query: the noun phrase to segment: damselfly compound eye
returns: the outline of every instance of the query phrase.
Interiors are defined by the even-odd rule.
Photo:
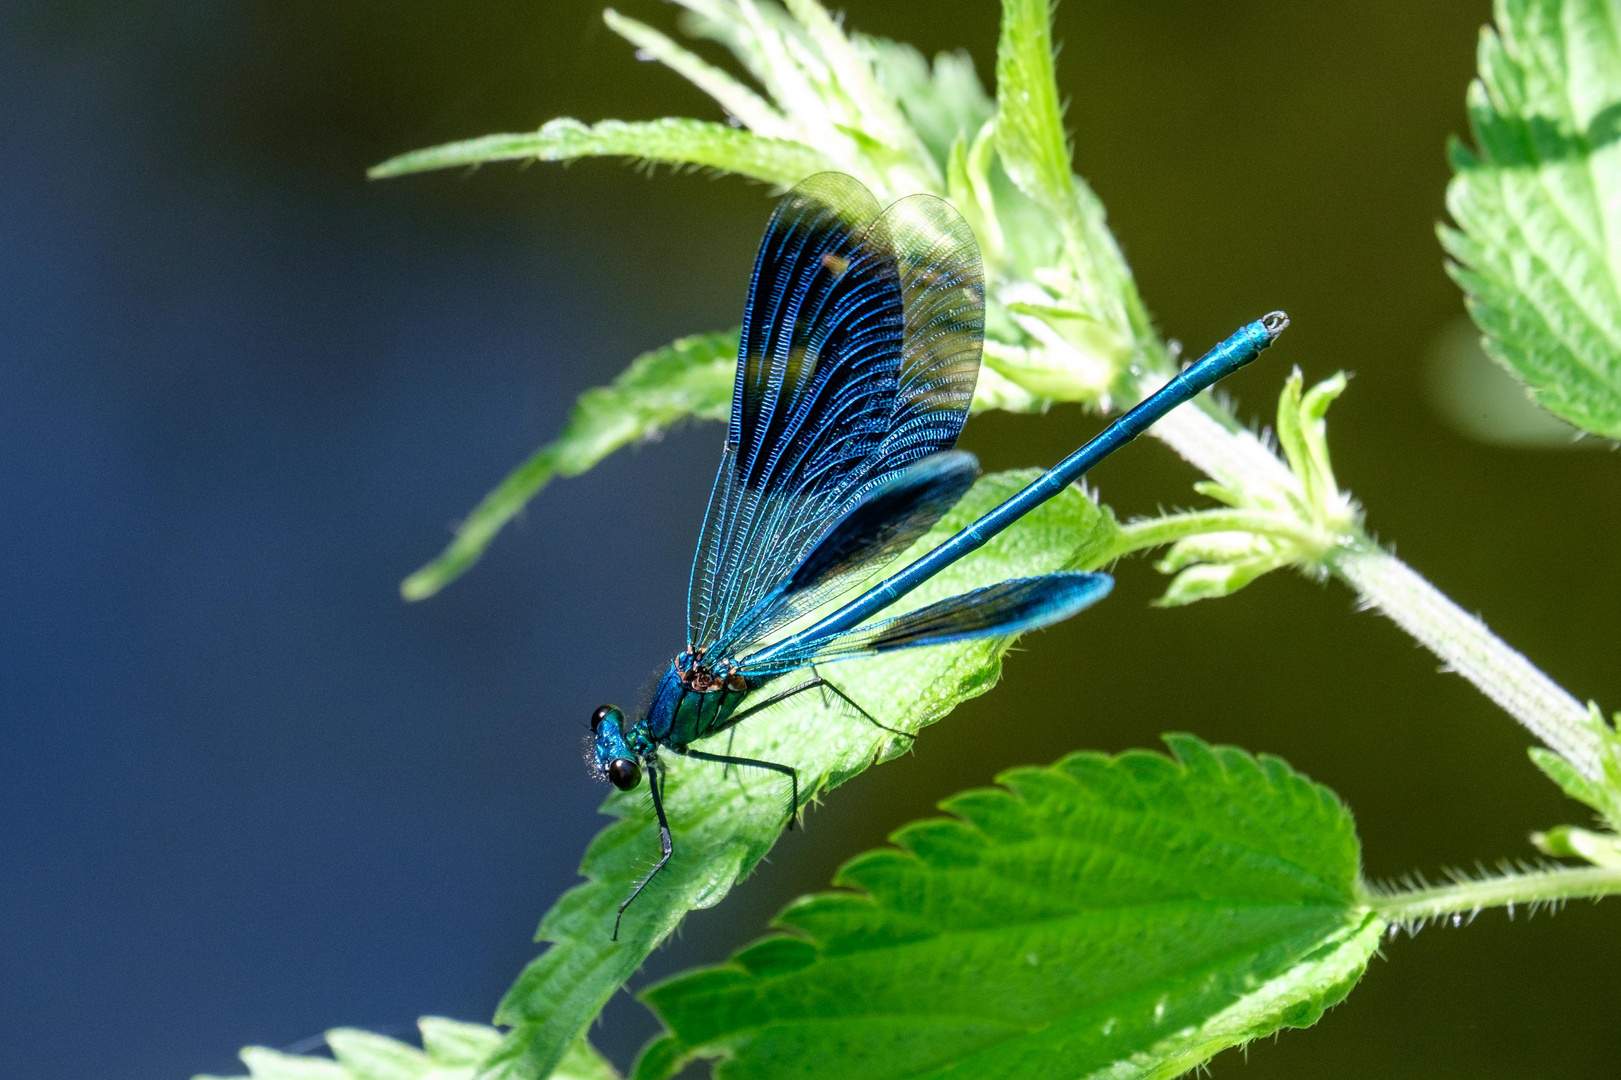
[[[640,781],[642,772],[640,767],[635,761],[624,758],[617,758],[610,762],[607,771],[609,780],[617,788],[623,791],[629,791],[636,787]]]
[[[608,704],[599,707],[593,712],[591,722],[591,730],[595,733],[604,721],[612,717],[616,725],[622,727],[622,712],[618,707]]]

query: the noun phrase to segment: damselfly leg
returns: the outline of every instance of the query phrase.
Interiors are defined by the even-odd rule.
[[[753,767],[777,772],[788,777],[791,783],[791,796],[787,828],[792,829],[797,818],[799,788],[797,772],[793,767],[784,764],[755,759],[707,753],[690,748],[672,748],[684,756],[710,762],[720,763],[728,767],[733,765]]]
[[[831,692],[852,708],[868,723],[888,733],[915,740],[916,734],[890,727],[880,722],[838,686],[822,677],[816,668],[812,666],[813,680],[805,684],[803,688],[819,686]]]
[[[662,794],[663,787],[662,782],[663,771],[655,757],[649,755],[645,760],[651,795],[659,829],[662,856],[649,873],[640,880],[627,898],[619,905],[611,939],[617,942],[617,935],[624,912],[669,861],[673,853],[673,840],[663,805]]]

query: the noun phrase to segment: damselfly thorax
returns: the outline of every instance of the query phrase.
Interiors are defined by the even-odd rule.
[[[660,744],[681,747],[722,729],[730,722],[743,698],[757,685],[730,665],[720,664],[712,667],[703,663],[700,653],[684,652],[673,661],[660,681],[645,719],[647,735]]]

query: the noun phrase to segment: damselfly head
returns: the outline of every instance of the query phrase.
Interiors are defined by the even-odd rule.
[[[593,712],[591,723],[593,733],[589,746],[588,763],[597,777],[608,781],[621,790],[630,790],[636,787],[641,777],[641,768],[623,733],[624,714],[617,706],[603,705]]]

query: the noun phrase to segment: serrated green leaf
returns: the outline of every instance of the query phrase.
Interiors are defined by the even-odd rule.
[[[1181,570],[1167,587],[1164,594],[1155,602],[1156,606],[1167,607],[1185,606],[1202,600],[1217,599],[1231,595],[1266,573],[1279,568],[1286,561],[1268,556],[1224,562],[1199,563]],[[1163,572],[1169,572],[1176,562],[1168,560],[1157,567]],[[1245,540],[1254,546],[1254,537],[1245,536]],[[1196,557],[1190,550],[1185,557],[1190,559]]]
[[[1581,772],[1563,755],[1544,748],[1532,748],[1528,751],[1533,762],[1569,796],[1597,811],[1613,831],[1621,827],[1621,738],[1615,726],[1608,722],[1595,703],[1589,702],[1587,722],[1596,737],[1600,762],[1599,777],[1595,779]]]
[[[1447,207],[1459,229],[1440,229],[1453,276],[1465,291],[1470,313],[1486,336],[1486,352],[1524,381],[1535,401],[1562,419],[1598,434],[1621,439],[1621,140],[1621,8],[1612,0],[1497,0],[1494,29],[1483,29],[1478,54],[1479,75],[1466,99],[1477,150],[1451,149],[1455,175],[1448,188]]]
[[[1459,315],[1434,336],[1425,357],[1428,400],[1439,416],[1460,435],[1489,444],[1523,449],[1601,451],[1609,448],[1605,440],[1581,438],[1582,432],[1538,406],[1527,393],[1524,382],[1485,352],[1481,332],[1469,315]]]
[[[738,330],[691,336],[640,356],[611,385],[588,391],[577,401],[561,434],[515,469],[473,509],[443,553],[402,582],[401,593],[408,601],[430,597],[473,565],[501,529],[555,476],[572,477],[588,470],[612,452],[632,442],[652,437],[683,419],[723,419],[728,415],[736,364]]]
[[[557,118],[533,132],[497,134],[450,143],[399,155],[369,169],[368,177],[379,179],[446,168],[516,160],[566,161],[586,157],[623,156],[651,162],[712,168],[757,179],[785,188],[833,166],[820,152],[799,142],[762,136],[729,125],[686,118],[668,118],[639,122],[605,120],[590,126],[572,118]]]
[[[1564,757],[1553,751],[1542,747],[1532,747],[1527,750],[1532,762],[1551,779],[1567,796],[1588,806],[1599,813],[1605,813],[1607,809],[1605,796],[1599,787],[1576,770]]]
[[[726,72],[711,65],[650,26],[608,9],[603,12],[604,22],[615,32],[641,50],[640,54],[658,60],[705,92],[739,121],[756,133],[770,137],[780,137],[787,123],[776,109]]]
[[[820,54],[825,70],[821,80],[823,97],[835,94],[849,102],[861,129],[888,151],[918,164],[933,187],[937,187],[940,179],[937,159],[933,158],[889,89],[877,76],[870,55],[856,46],[819,0],[782,0],[783,4],[803,29]]]
[[[696,1057],[719,1057],[717,1080],[944,1079],[1172,1077],[1225,1049],[1289,1026],[1308,1026],[1355,985],[1385,926],[1362,902],[1358,843],[1349,813],[1333,794],[1279,761],[1181,736],[1167,737],[1175,759],[1144,752],[1071,755],[1050,768],[1017,768],[998,778],[1003,787],[966,792],[942,804],[952,817],[915,822],[893,836],[896,846],[856,857],[834,880],[845,891],[813,895],[790,905],[775,923],[779,932],[739,952],[729,964],[679,976],[644,993],[672,1033],[654,1044],[635,1075],[652,1080]]]
[[[353,1080],[345,1069],[336,1062],[326,1058],[287,1054],[264,1047],[247,1047],[240,1051],[239,1056],[247,1067],[252,1080]],[[249,1080],[249,1077],[220,1077],[198,1074],[192,1080]]]
[[[1121,252],[1107,226],[1101,201],[1073,171],[1056,81],[1050,0],[1004,0],[997,58],[996,148],[1003,173],[1023,200],[997,195],[998,214],[1012,270],[1032,277],[1067,308],[1095,320],[1095,328],[1061,349],[1086,368],[1102,367],[1104,376],[1074,379],[1065,399],[1098,401],[1135,360],[1145,368],[1163,367],[1166,362]],[[1023,328],[1051,350],[1054,344],[1026,322]],[[1035,294],[1019,297],[1004,289],[1004,299],[1036,300]]]
[[[495,1019],[513,1027],[489,1074],[531,1078],[545,1075],[566,1045],[584,1030],[608,999],[691,909],[715,905],[767,852],[784,826],[787,793],[782,777],[748,769],[724,774],[717,765],[670,757],[665,800],[677,848],[671,863],[626,913],[618,942],[609,941],[617,907],[660,850],[646,789],[608,798],[605,811],[621,819],[600,833],[586,852],[580,871],[589,881],[567,892],[546,916],[536,937],[552,946],[527,967],[505,998]],[[712,740],[711,749],[724,749],[735,732],[735,754],[791,764],[799,770],[803,802],[910,747],[910,739],[881,732],[833,698],[807,692]],[[883,724],[911,733],[939,719],[964,699],[983,693],[996,682],[1008,640],[971,642],[834,665],[822,672]],[[1107,556],[1117,531],[1112,515],[1072,488],[906,598],[895,612],[1010,577],[1095,566]],[[1038,475],[1031,471],[983,477],[948,516],[912,550],[915,556],[933,547]]]
[[[997,148],[1007,174],[1024,193],[1053,212],[1066,213],[1073,199],[1071,157],[1063,127],[1063,115],[1058,99],[1051,34],[1051,0],[1004,0],[996,67],[997,89]]]
[[[553,1071],[549,1080],[619,1080],[619,1074],[583,1035],[570,1044],[562,1059]]]
[[[434,1064],[425,1053],[410,1045],[385,1036],[353,1028],[338,1028],[326,1032],[326,1042],[336,1059],[352,1077],[368,1080],[424,1080],[434,1069]]]
[[[878,80],[897,101],[909,123],[942,170],[947,165],[952,145],[957,139],[972,140],[996,110],[978,77],[971,58],[963,51],[939,53],[932,64],[913,46],[885,39],[858,35],[855,43],[871,57]]]
[[[419,1019],[418,1024],[424,1051],[436,1065],[451,1066],[476,1066],[499,1045],[501,1033],[488,1025],[463,1022],[441,1017],[426,1016]]]
[[[418,1022],[424,1049],[364,1030],[342,1028],[328,1031],[324,1037],[336,1060],[322,1056],[289,1054],[262,1047],[246,1047],[239,1055],[248,1066],[252,1080],[472,1080],[479,1066],[502,1044],[502,1033],[493,1027],[436,1017],[421,1017]],[[571,1043],[550,1075],[550,1080],[618,1080],[618,1074],[583,1036]],[[250,1080],[245,1077],[227,1078],[199,1076],[193,1080]]]

